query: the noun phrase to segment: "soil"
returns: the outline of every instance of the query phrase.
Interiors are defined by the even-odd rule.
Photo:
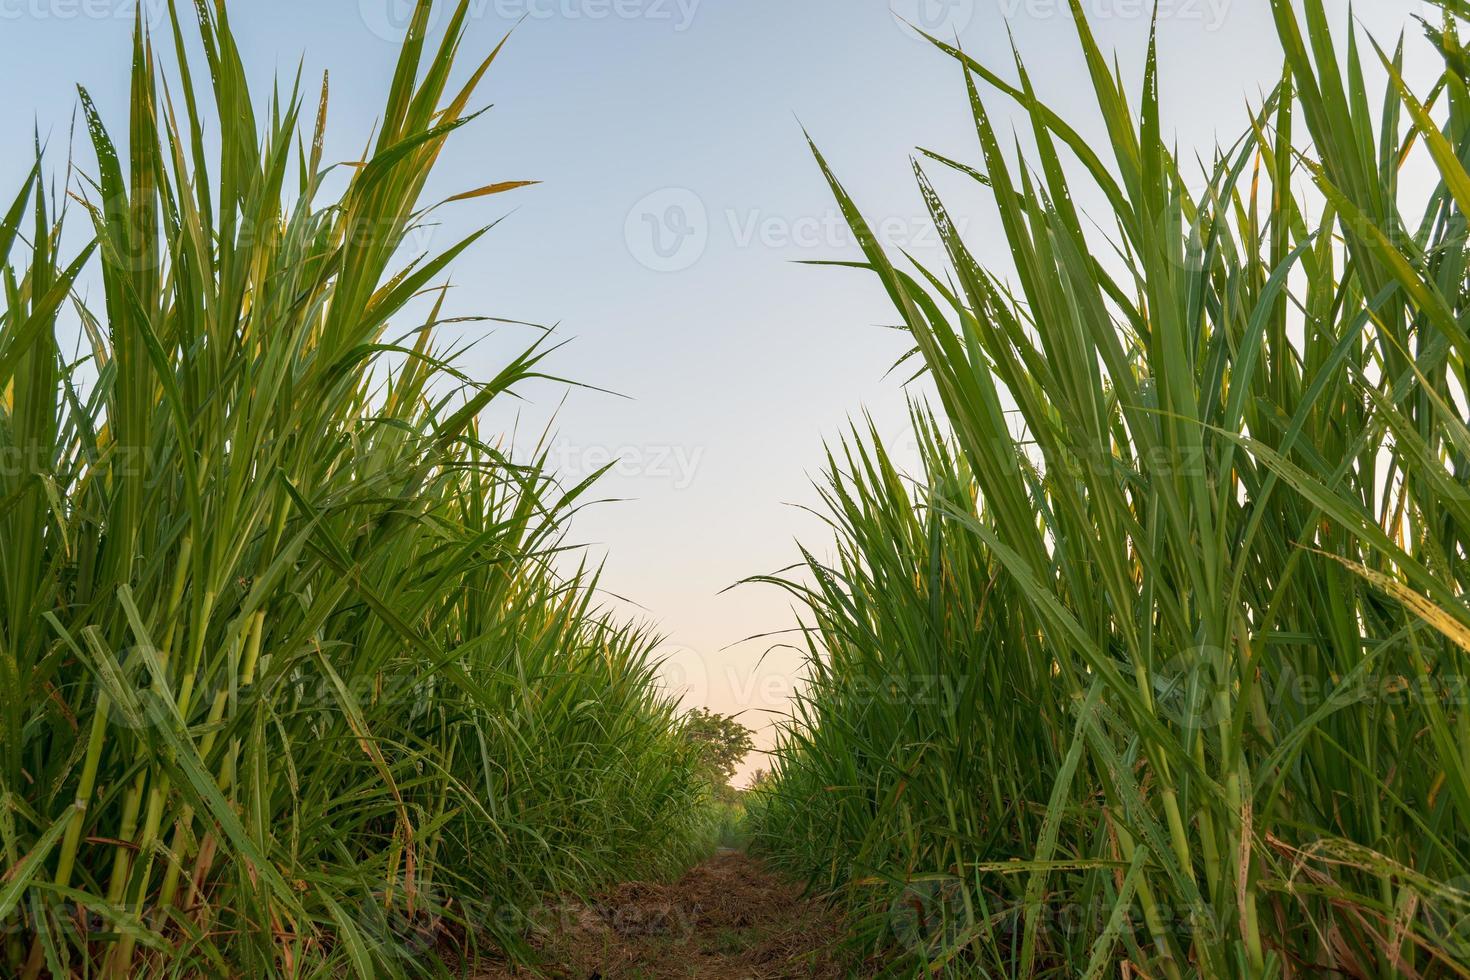
[[[846,966],[836,947],[840,932],[833,916],[795,884],[773,874],[754,858],[738,851],[723,851],[671,884],[626,883],[591,903],[575,903],[564,908],[555,928],[544,929],[535,941],[543,960],[536,971],[493,963],[477,980],[521,980],[537,976],[568,980],[836,980],[862,974]]]

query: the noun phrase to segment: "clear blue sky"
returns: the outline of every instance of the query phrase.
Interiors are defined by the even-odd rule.
[[[443,196],[495,180],[537,178],[541,186],[458,207],[429,245],[504,213],[510,217],[454,267],[455,310],[557,324],[571,342],[555,356],[557,373],[629,396],[535,389],[519,423],[533,434],[556,414],[558,456],[571,473],[622,457],[603,493],[626,500],[585,511],[575,536],[607,554],[606,588],[639,604],[670,638],[672,680],[695,702],[748,713],[753,726],[784,706],[798,658],[762,640],[725,649],[744,637],[792,625],[788,599],[771,588],[726,586],[794,561],[796,537],[825,552],[823,526],[789,503],[810,504],[823,445],[865,407],[896,444],[904,441],[904,391],[886,371],[903,347],[880,289],[859,273],[799,266],[794,260],[855,257],[801,134],[805,125],[876,224],[923,256],[933,251],[907,161],[915,145],[971,160],[977,156],[958,70],[902,26],[896,14],[959,37],[970,53],[1001,67],[1009,63],[1008,22],[1042,96],[1075,121],[1087,121],[1091,104],[1065,0],[515,0],[473,0],[466,62],[521,22],[483,91],[495,108],[452,142],[432,191]],[[81,82],[110,120],[123,119],[133,0],[0,0],[0,132],[7,133],[0,188],[14,186],[27,168],[31,125],[63,147]],[[234,0],[231,15],[248,66],[263,86],[304,59],[308,79],[330,69],[333,95],[329,149],[346,160],[365,142],[389,79],[407,0]],[[1280,66],[1267,0],[1159,0],[1161,67],[1168,117],[1183,151],[1233,139]],[[1152,5],[1138,0],[1083,0],[1102,43],[1136,80]],[[1410,0],[1359,3],[1357,15],[1385,43],[1429,5]],[[955,200],[973,205],[969,233],[983,253],[1001,261],[992,215],[972,189],[946,183]],[[531,334],[506,329],[476,348],[470,364],[484,374]],[[161,24],[163,0],[144,0],[144,9]]]

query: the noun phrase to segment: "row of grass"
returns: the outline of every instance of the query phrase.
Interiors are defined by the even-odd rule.
[[[1240,139],[1205,161],[1178,158],[1164,129],[1153,41],[1135,96],[1095,42],[1079,1],[1069,4],[1096,102],[1095,125],[1076,128],[1037,98],[1023,62],[999,71],[934,38],[963,74],[980,153],[973,165],[930,156],[915,172],[948,256],[941,270],[886,253],[825,161],[820,164],[937,391],[936,418],[916,407],[920,471],[900,472],[874,432],[856,432],[830,457],[824,489],[837,557],[807,555],[806,576],[784,582],[808,609],[811,681],[779,748],[774,784],[752,808],[757,842],[775,861],[837,893],[853,912],[855,942],[898,959],[894,968],[961,977],[1470,977],[1470,264],[1470,63],[1458,37],[1470,8],[1451,0],[1410,49],[1444,69],[1427,93],[1403,83],[1404,45],[1382,50],[1352,24],[1334,31],[1322,0],[1270,0],[1285,67]],[[984,185],[1012,260],[1006,268],[982,267],[925,171],[954,168]],[[996,98],[1017,107],[1030,132],[1014,152],[991,112]]]
[[[69,175],[62,195],[45,188],[41,159],[0,223],[0,725],[0,974],[8,977],[389,976],[435,972],[486,944],[523,959],[542,896],[678,868],[710,833],[699,763],[654,675],[653,636],[610,620],[594,604],[594,574],[562,574],[565,525],[588,487],[557,484],[541,451],[520,454],[478,430],[477,417],[541,373],[544,339],[482,382],[460,370],[462,350],[435,339],[446,316],[435,282],[478,233],[440,253],[395,260],[408,235],[430,217],[422,191],[447,138],[474,116],[469,106],[494,54],[449,85],[470,8],[461,0],[437,44],[427,37],[431,3],[422,0],[410,23],[375,136],[360,162],[332,166],[322,158],[328,98],[294,85],[262,105],[253,100],[223,4],[204,4],[136,34],[127,119],[102,120],[84,91],[80,100],[96,165]],[[516,187],[497,182],[451,198],[469,200]],[[78,282],[100,282],[101,301],[85,302]],[[75,323],[83,352],[60,341]]]

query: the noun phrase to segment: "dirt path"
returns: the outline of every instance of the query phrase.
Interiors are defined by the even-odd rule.
[[[546,959],[541,975],[562,980],[795,980],[806,978],[825,980],[851,976],[827,950],[838,935],[834,921],[815,904],[802,898],[801,889],[769,873],[759,861],[740,852],[726,851],[696,867],[674,884],[631,883],[620,886],[594,904],[571,906],[558,916],[559,927],[545,930],[538,943]],[[530,978],[531,973],[495,965],[479,979]]]

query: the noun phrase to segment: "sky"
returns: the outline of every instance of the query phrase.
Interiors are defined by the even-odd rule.
[[[512,32],[481,93],[493,109],[452,139],[427,194],[436,199],[494,181],[537,179],[533,188],[454,206],[417,243],[443,249],[477,226],[505,219],[453,266],[451,310],[557,326],[551,371],[588,387],[534,386],[515,412],[488,419],[530,440],[549,428],[554,461],[570,479],[616,460],[599,493],[609,501],[581,512],[572,535],[602,561],[608,603],[661,629],[666,682],[690,704],[739,713],[765,747],[800,678],[801,657],[780,633],[797,622],[790,597],[772,586],[736,584],[794,563],[798,540],[819,555],[830,553],[830,533],[811,511],[826,446],[866,412],[902,458],[907,444],[907,372],[888,373],[906,348],[880,287],[863,273],[802,263],[858,257],[809,150],[805,129],[884,238],[924,259],[938,256],[910,170],[915,146],[974,162],[979,155],[958,68],[904,23],[956,38],[976,58],[1005,70],[1014,40],[1042,97],[1086,135],[1102,139],[1066,0],[471,0],[463,69]],[[55,148],[66,145],[81,83],[108,119],[123,119],[134,0],[0,0],[1,187],[16,187],[28,169],[32,126]],[[312,92],[327,70],[333,91],[327,156],[350,160],[367,141],[385,93],[411,3],[406,0],[232,0],[231,19],[248,70],[261,91],[302,64]],[[1158,0],[1162,109],[1184,157],[1233,141],[1281,69],[1268,0]],[[1136,95],[1153,5],[1142,0],[1081,0],[1103,49],[1113,50]],[[1004,263],[999,225],[978,188],[958,175],[935,175],[979,256]],[[1385,46],[1431,7],[1417,0],[1369,0],[1354,13]],[[536,337],[532,329],[501,326],[476,341],[464,364],[483,377]],[[145,17],[162,26],[166,0],[142,0]],[[1329,2],[1339,25],[1347,18],[1346,2]]]

